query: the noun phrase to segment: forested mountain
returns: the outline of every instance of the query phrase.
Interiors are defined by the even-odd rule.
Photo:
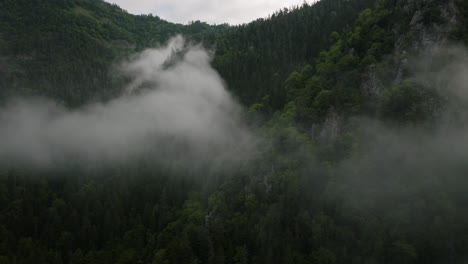
[[[306,264],[359,263],[468,263],[468,206],[467,86],[468,2],[461,0],[325,0],[279,11],[266,18],[242,25],[210,25],[198,21],[187,25],[174,24],[153,16],[135,16],[101,0],[2,0],[0,4],[0,115],[0,135],[22,139],[21,113],[57,111],[51,118],[32,120],[26,128],[40,127],[25,142],[13,143],[0,139],[0,210],[0,264],[57,263],[182,263],[302,263]],[[156,119],[145,119],[148,109],[165,112],[165,108],[134,108],[133,100],[144,104],[146,96],[162,96],[161,101],[171,106],[167,124],[189,123],[194,129],[179,129],[191,139],[201,133],[208,142],[235,135],[247,133],[249,149],[234,137],[237,153],[224,141],[212,162],[197,162],[197,157],[183,155],[191,149],[170,135],[162,140],[180,151],[168,155],[164,144],[140,156],[131,152],[123,162],[116,158],[102,163],[94,153],[83,151],[100,166],[84,166],[67,150],[60,153],[61,145],[87,149],[86,144],[111,144],[111,150],[122,150],[118,126],[102,131],[107,120],[124,120],[130,134],[138,138],[140,130],[134,127]],[[204,132],[218,129],[216,117],[204,123],[192,115],[185,119],[177,114],[192,104],[184,92],[175,94],[185,100],[172,100],[171,92],[150,93],[152,82],[194,84],[194,90],[223,81],[202,63],[205,55],[200,47],[192,44],[160,53],[140,52],[162,44],[179,33],[193,43],[199,43],[210,51],[211,65],[225,81],[228,90],[242,106],[218,92],[192,109],[203,108],[213,100],[222,118],[239,112],[240,119],[221,125],[220,134]],[[8,155],[22,155],[23,148],[4,153],[10,143],[43,155],[49,151],[72,160],[40,166],[26,162],[13,163]],[[41,96],[52,98],[61,108],[31,108],[11,107],[11,98]],[[58,124],[68,124],[74,120],[85,135],[98,131],[101,136],[91,142],[61,135],[79,133],[73,129],[57,130]],[[122,60],[131,73],[143,71],[135,86],[131,75],[118,74]],[[60,143],[51,150],[41,148],[33,139]],[[127,87],[134,87],[136,95],[113,101]],[[159,60],[158,54],[164,54],[162,67],[155,67],[147,59]],[[188,68],[201,69],[191,76],[180,75]],[[105,102],[94,107],[80,108],[97,101]],[[146,69],[155,70],[157,77],[150,77]],[[96,112],[90,123],[84,117]],[[86,128],[93,123],[97,131]],[[150,104],[160,104],[156,97]]]
[[[227,80],[232,88],[245,102],[252,103],[259,100],[267,94],[271,96],[275,110],[282,107],[285,101],[285,94],[280,87],[287,76],[285,74],[294,70],[300,65],[305,65],[317,57],[318,53],[333,42],[329,37],[332,32],[340,30],[354,21],[362,10],[371,6],[376,1],[321,1],[313,5],[304,5],[290,10],[286,9],[278,11],[266,19],[260,19],[251,23],[231,28],[219,36],[216,43],[216,58],[213,64]]]
[[[113,80],[109,67],[124,57],[146,48],[165,42],[175,34],[182,33],[190,36],[194,39],[201,40],[200,33],[207,31],[220,31],[224,26],[209,26],[198,21],[187,26],[167,22],[156,16],[149,15],[133,16],[118,7],[102,1],[77,0],[37,1],[23,1],[1,1],[1,20],[0,33],[3,42],[0,51],[2,67],[2,72],[5,76],[0,84],[3,92],[37,94],[56,98],[69,105],[76,106],[99,97],[108,96],[122,88],[122,80]]]

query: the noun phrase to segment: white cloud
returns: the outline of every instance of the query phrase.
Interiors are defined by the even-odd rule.
[[[133,14],[147,14],[151,13],[171,22],[186,23],[190,21],[199,20],[211,23],[221,24],[222,23],[237,24],[249,22],[258,18],[265,17],[274,12],[285,7],[290,7],[294,5],[301,5],[305,0],[212,0],[106,0],[106,1],[117,4],[124,9]]]
[[[135,157],[146,156],[155,161],[191,166],[221,163],[236,163],[253,153],[254,137],[242,120],[242,108],[231,98],[218,74],[210,65],[210,55],[200,47],[186,47],[182,38],[178,36],[170,41],[168,45],[160,48],[147,50],[122,65],[122,73],[134,79],[128,88],[131,94],[125,94],[106,103],[95,103],[72,110],[61,107],[49,100],[39,99],[19,99],[10,101],[0,108],[0,165],[17,163],[21,166],[37,165],[51,166],[71,161],[88,166],[131,160]],[[179,57],[170,54],[178,50],[184,54]]]

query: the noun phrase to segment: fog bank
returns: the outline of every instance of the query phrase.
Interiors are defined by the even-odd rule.
[[[252,143],[253,137],[240,120],[241,108],[229,95],[220,76],[210,65],[210,54],[201,47],[187,45],[179,35],[168,42],[166,46],[147,50],[121,65],[121,73],[130,76],[132,80],[125,95],[105,103],[94,103],[75,110],[69,110],[48,99],[40,98],[16,99],[10,101],[0,109],[0,162],[49,166],[71,159],[75,161],[99,164],[105,162],[125,161],[146,153],[153,155],[155,160],[179,160],[185,163],[209,162],[213,159],[234,160],[247,155],[250,151],[244,147]]]

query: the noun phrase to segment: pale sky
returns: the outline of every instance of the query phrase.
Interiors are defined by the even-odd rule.
[[[151,13],[171,22],[184,23],[191,21],[199,20],[213,24],[228,23],[232,25],[249,22],[262,17],[266,17],[273,12],[285,7],[290,7],[294,5],[302,5],[305,0],[105,0],[111,3],[115,3],[130,13],[137,14],[147,14]],[[311,2],[311,0],[306,1]]]

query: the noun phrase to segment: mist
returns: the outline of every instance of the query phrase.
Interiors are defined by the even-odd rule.
[[[362,210],[378,218],[397,218],[402,214],[412,215],[418,221],[433,221],[429,219],[418,219],[428,213],[424,211],[407,212],[412,208],[423,210],[438,210],[442,212],[448,208],[456,208],[459,201],[467,201],[466,188],[468,184],[468,163],[468,108],[468,60],[466,48],[458,46],[444,46],[410,59],[406,69],[408,73],[406,80],[420,86],[423,94],[429,94],[438,99],[422,101],[430,112],[431,118],[421,123],[397,123],[371,118],[355,117],[350,121],[357,128],[354,132],[356,141],[353,154],[333,168],[333,174],[336,179],[329,187],[334,199],[345,200],[345,204],[354,210]],[[450,212],[450,214],[463,217],[462,213]]]
[[[121,96],[105,103],[92,103],[77,109],[70,110],[49,99],[43,98],[18,98],[9,100],[0,110],[0,159],[2,163],[39,166],[54,166],[70,161],[86,164],[100,164],[128,161],[143,155],[149,155],[156,161],[176,161],[189,166],[196,164],[216,161],[231,162],[246,158],[251,151],[248,147],[254,145],[254,137],[242,122],[242,109],[226,90],[224,83],[218,74],[210,65],[210,54],[200,46],[187,44],[180,35],[172,39],[164,46],[147,50],[120,64],[116,73],[128,77],[131,81],[126,90]]]

